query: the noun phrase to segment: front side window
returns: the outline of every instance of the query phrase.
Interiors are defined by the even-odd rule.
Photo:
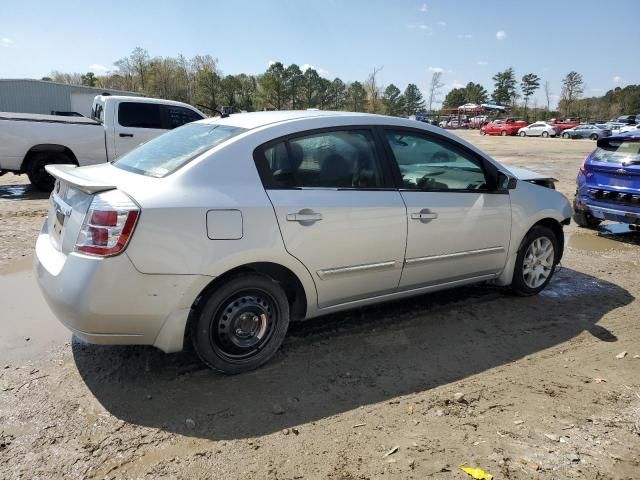
[[[148,103],[124,102],[119,104],[118,113],[118,123],[124,127],[142,128],[163,129],[162,123],[161,104]]]
[[[391,148],[401,174],[402,182],[402,188],[414,190],[439,191],[455,191],[486,190],[487,186],[481,161],[451,145],[426,135],[408,132],[387,130],[385,134],[385,138]]]
[[[263,150],[263,160],[265,165],[261,172],[266,188],[355,188],[362,189],[383,187],[383,177],[373,138],[369,130],[346,130],[313,134],[275,143]]]
[[[166,106],[167,111],[169,119],[170,128],[176,128],[188,123],[203,119],[200,115],[193,111],[189,109],[183,107],[175,106]]]
[[[224,125],[206,124],[189,124],[159,136],[131,151],[114,162],[115,166],[132,172],[154,177],[163,177],[173,172],[199,155],[219,144],[247,130],[246,129]]]

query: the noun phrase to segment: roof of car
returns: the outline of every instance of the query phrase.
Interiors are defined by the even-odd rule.
[[[249,129],[259,128],[266,125],[294,120],[299,120],[317,117],[338,117],[342,118],[349,117],[358,118],[363,120],[369,118],[369,119],[380,118],[380,115],[376,115],[363,113],[314,110],[294,110],[292,111],[273,111],[253,112],[234,114],[224,118],[214,117],[199,121],[198,123],[216,123]]]

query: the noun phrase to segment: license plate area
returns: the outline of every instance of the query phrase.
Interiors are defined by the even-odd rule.
[[[72,213],[72,207],[64,201],[58,193],[61,189],[58,188],[59,180],[51,196],[51,215],[52,219],[51,228],[51,235],[58,247],[60,247],[62,239],[65,223]]]

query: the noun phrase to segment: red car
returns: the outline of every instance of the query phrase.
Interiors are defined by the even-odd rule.
[[[568,118],[564,120],[560,120],[553,118],[549,122],[555,129],[559,137],[564,130],[565,130],[577,127],[581,123],[579,118]]]
[[[501,120],[496,120],[485,125],[480,130],[480,135],[491,135],[512,136],[517,135],[518,129],[528,126],[526,122],[512,118]]]

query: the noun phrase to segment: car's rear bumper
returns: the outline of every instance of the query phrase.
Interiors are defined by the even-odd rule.
[[[211,278],[197,275],[149,275],[138,272],[126,254],[107,258],[99,258],[73,253],[66,255],[55,248],[50,241],[46,223],[36,243],[35,268],[38,283],[46,301],[60,322],[79,337],[91,343],[102,344],[138,344],[155,345],[165,351],[178,351],[182,349],[184,329],[189,312],[194,300]]]

